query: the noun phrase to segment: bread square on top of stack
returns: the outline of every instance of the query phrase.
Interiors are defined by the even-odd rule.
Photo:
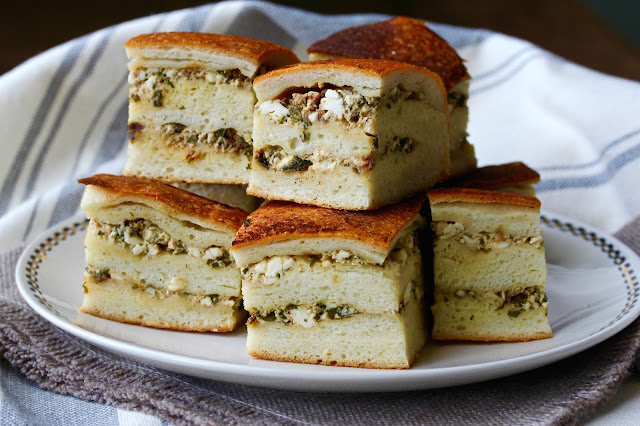
[[[285,200],[334,208],[354,210],[368,210],[399,202],[405,198],[425,190],[446,178],[449,165],[448,114],[445,90],[439,77],[426,69],[401,62],[359,59],[343,59],[295,64],[259,76],[254,83],[258,102],[255,109],[253,134],[254,150],[248,193],[263,198]]]
[[[376,211],[344,211],[280,201],[270,201],[251,214],[240,229],[233,243],[231,253],[242,272],[244,307],[249,313],[247,347],[250,355],[271,360],[330,365],[372,368],[409,368],[417,357],[426,340],[424,293],[420,235],[426,224],[426,219],[419,213],[426,198],[422,194],[397,205],[388,206]]]
[[[84,296],[80,311],[115,321],[160,328],[190,331],[232,331],[246,318],[242,305],[240,273],[228,251],[236,232],[247,215],[244,211],[217,203],[165,184],[137,178],[100,174],[78,181],[86,186],[81,205],[88,215],[90,222],[85,240],[86,270],[84,276]]]
[[[287,64],[298,62],[298,58],[288,49],[269,42],[224,34],[188,33],[173,32],[145,34],[134,37],[124,45],[129,59],[129,141],[128,158],[124,171],[125,175],[149,178],[165,182],[181,182],[247,184],[252,148],[253,111],[256,100],[252,79],[263,73]]]
[[[442,80],[448,94],[447,98],[450,112],[450,148],[451,166],[449,172],[451,176],[462,175],[476,167],[475,149],[467,140],[467,127],[469,112],[467,104],[470,77],[462,60],[452,46],[426,26],[425,21],[400,16],[392,19],[365,25],[352,27],[337,32],[311,45],[307,50],[311,60],[346,58],[362,58],[400,61],[427,68],[437,74]]]

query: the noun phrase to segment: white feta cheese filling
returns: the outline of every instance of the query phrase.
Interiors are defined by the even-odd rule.
[[[537,248],[543,247],[544,243],[542,233],[532,236],[513,236],[515,235],[506,236],[501,232],[485,232],[473,233],[467,232],[463,224],[457,222],[447,221],[434,221],[431,225],[433,231],[439,239],[453,239],[473,249],[478,250],[503,249],[515,244],[527,244]]]
[[[258,112],[264,115],[270,115],[273,121],[281,121],[286,117],[288,113],[288,109],[277,100],[270,100],[262,103],[257,106]]]
[[[188,247],[180,240],[173,238],[165,231],[147,219],[134,219],[121,224],[111,224],[94,221],[90,221],[89,230],[100,238],[106,238],[111,242],[127,248],[135,255],[142,255],[155,256],[162,252],[170,253],[174,255],[184,254],[205,260],[211,267],[226,266],[232,263],[230,255],[224,248],[213,246],[204,249],[195,247]]]
[[[306,267],[321,267],[326,268],[336,264],[353,265],[358,266],[368,264],[386,268],[395,268],[405,266],[410,254],[419,256],[419,249],[416,242],[417,235],[413,233],[405,236],[399,240],[382,265],[374,264],[367,262],[348,250],[338,250],[325,253],[321,255],[285,255],[268,257],[246,267],[241,270],[242,279],[257,280],[267,285],[275,284],[288,270],[295,268],[301,270]]]

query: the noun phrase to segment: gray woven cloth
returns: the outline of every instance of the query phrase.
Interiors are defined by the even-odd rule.
[[[20,250],[16,249],[0,255],[0,350],[7,361],[28,378],[43,388],[85,400],[152,414],[168,422],[178,424],[341,424],[411,424],[514,424],[566,424],[577,423],[613,394],[630,371],[640,344],[640,319],[600,345],[563,361],[522,374],[478,384],[426,391],[368,394],[335,394],[287,392],[204,380],[166,372],[124,359],[96,348],[61,331],[34,313],[21,299],[16,289],[14,271]],[[640,253],[640,217],[618,232],[615,236]]]

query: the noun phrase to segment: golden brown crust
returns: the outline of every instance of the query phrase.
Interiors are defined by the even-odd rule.
[[[515,162],[498,165],[494,165],[478,168],[460,177],[450,179],[440,184],[439,187],[454,188],[468,188],[489,190],[513,185],[534,184],[540,181],[540,174],[521,162]]]
[[[306,364],[311,364],[333,366],[362,368],[373,369],[409,369],[417,357],[418,351],[416,355],[413,356],[409,363],[401,365],[377,362],[369,361],[359,362],[348,360],[340,360],[316,359],[311,357],[295,356],[287,356],[279,354],[273,354],[267,351],[261,351],[251,348],[248,349],[248,354],[256,358],[274,361],[285,362],[290,362]]]
[[[289,49],[267,41],[248,38],[234,35],[187,32],[161,32],[138,35],[125,43],[125,48],[189,48],[243,58],[258,63],[263,63],[273,56],[278,55],[288,56],[291,62],[299,62],[297,56]]]
[[[479,204],[500,204],[513,205],[537,209],[541,207],[541,202],[536,197],[515,193],[511,193],[478,189],[460,188],[443,188],[428,191],[428,197],[432,205],[447,202],[461,202]]]
[[[249,215],[247,219],[239,230],[232,244],[233,248],[261,245],[282,241],[309,238],[336,238],[357,240],[365,244],[386,248],[406,225],[418,215],[426,197],[421,194],[401,203],[372,211],[352,211],[331,209],[282,201],[270,201]]]
[[[424,21],[403,17],[397,17],[390,20],[345,29],[313,44],[307,49],[307,53],[321,53],[352,58],[367,58],[400,61],[427,68],[440,76],[448,92],[461,81],[469,78],[466,68],[453,47],[426,26]]]
[[[183,326],[179,324],[173,324],[163,321],[156,321],[149,319],[132,318],[125,315],[121,315],[110,313],[108,313],[96,308],[93,309],[81,306],[77,309],[86,314],[117,322],[121,323],[137,325],[153,328],[165,329],[177,331],[196,332],[232,332],[243,322],[238,320],[236,324],[220,326],[211,325],[198,327],[194,326]]]
[[[457,342],[473,341],[482,342],[524,342],[544,339],[554,337],[552,332],[545,333],[542,332],[530,335],[514,337],[508,336],[498,336],[482,338],[474,335],[464,335],[457,332],[455,337],[450,336],[443,333],[433,336],[434,340],[442,341]]]
[[[183,190],[163,183],[132,177],[103,174],[98,174],[77,181],[82,184],[97,186],[118,196],[128,196],[158,201],[186,214],[197,217],[202,220],[216,223],[224,226],[228,229],[234,231],[240,227],[248,214],[240,209],[231,207],[199,196]]]
[[[265,74],[255,79],[254,84],[258,84],[262,81],[295,72],[301,73],[320,69],[331,70],[339,72],[347,72],[372,77],[382,78],[393,73],[400,71],[417,71],[432,77],[434,73],[424,68],[406,63],[389,60],[371,59],[357,59],[349,58],[347,59],[331,59],[320,61],[311,61],[293,64],[285,66]]]

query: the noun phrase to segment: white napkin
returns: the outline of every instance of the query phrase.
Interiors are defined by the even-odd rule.
[[[77,212],[82,189],[75,179],[99,172],[121,173],[126,154],[127,92],[125,41],[139,33],[179,30],[210,32],[225,32],[270,40],[291,48],[304,60],[306,45],[339,29],[383,19],[381,15],[323,16],[265,3],[227,2],[145,18],[111,27],[72,41],[39,55],[0,77],[0,127],[4,136],[0,152],[0,234],[5,248],[31,238],[48,227]],[[466,60],[471,75],[469,140],[475,145],[480,165],[522,160],[542,173],[539,194],[544,207],[612,233],[640,212],[640,197],[636,187],[640,182],[640,84],[594,72],[555,56],[525,41],[487,31],[432,24],[432,28],[449,40]],[[234,20],[239,11],[251,9],[255,19]]]

